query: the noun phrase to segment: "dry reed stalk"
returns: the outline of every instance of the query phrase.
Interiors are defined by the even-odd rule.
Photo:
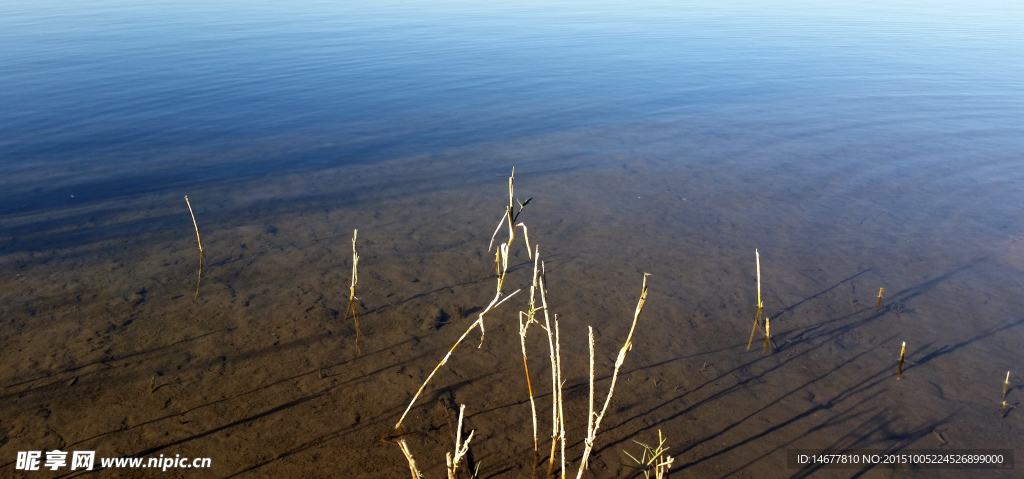
[[[346,313],[346,320],[350,311],[353,315],[356,332],[356,338],[355,342],[357,350],[357,354],[361,356],[361,350],[359,342],[361,335],[358,312],[356,304],[357,298],[354,293],[358,279],[357,274],[357,266],[359,258],[356,249],[357,236],[358,230],[355,228],[352,241],[353,264],[350,291],[349,307]]]
[[[422,479],[422,475],[418,470],[416,466],[415,462],[404,439],[398,439],[397,443],[406,458],[409,465],[412,479]]]
[[[471,431],[465,442],[461,442],[462,427],[465,405],[460,405],[460,411],[455,442],[455,453],[453,458],[452,453],[447,453],[446,457],[448,477],[450,479],[456,479],[458,465],[461,461],[468,451],[470,442],[475,431]]]
[[[757,304],[757,310],[753,322],[752,330],[748,342],[747,351],[749,351],[756,331],[760,328],[760,321],[759,321],[763,305],[761,298],[761,281],[760,277],[759,254],[758,250],[755,249],[756,262],[757,290],[758,297]]]
[[[553,475],[554,467],[555,454],[560,435],[558,426],[559,422],[559,407],[561,390],[557,367],[558,361],[556,357],[557,352],[554,333],[549,316],[548,307],[546,300],[546,295],[545,280],[543,272],[538,280],[538,282],[544,314],[545,323],[542,327],[546,330],[549,346],[550,361],[552,366],[551,370],[552,378],[552,440],[549,461],[548,476]],[[544,269],[544,263],[541,262],[542,272]]]
[[[594,361],[595,357],[594,348],[594,339],[592,326],[588,325],[589,353],[590,362],[589,377],[589,397],[588,420],[587,430],[589,439],[590,431],[594,430],[593,424],[594,418],[594,368],[595,370]],[[586,467],[585,461],[582,467]]]
[[[588,462],[601,421],[607,410],[614,391],[618,373],[624,361],[626,354],[632,347],[632,339],[638,319],[643,308],[647,294],[647,289],[646,278],[650,275],[644,272],[642,290],[635,312],[633,322],[626,340],[617,357],[614,368],[609,392],[600,413],[594,417],[594,421],[592,427],[588,427],[588,433],[585,442],[585,449],[577,476],[577,479],[581,478],[584,471],[587,467]]]
[[[880,310],[882,305],[882,300],[884,288],[880,288],[877,301],[877,305],[876,309]]]
[[[204,250],[203,250],[196,220],[187,195],[184,196],[185,199],[192,218],[197,236],[197,241],[200,253],[199,264],[199,268],[196,292],[194,296],[193,302],[197,301],[201,280],[201,276],[204,263]]]
[[[770,345],[771,341],[770,330],[770,318],[766,317],[765,328],[765,340],[762,353],[768,352]]]
[[[520,335],[524,366],[527,382],[531,408],[533,431],[535,459],[535,466],[537,457],[539,453],[538,438],[538,429],[536,411],[536,407],[532,390],[532,385],[528,366],[525,340],[526,334],[529,324],[529,319],[525,324],[522,319],[523,312],[520,312]]]
[[[755,247],[756,267],[757,282],[758,302],[758,307],[760,308],[762,304],[761,295],[760,267],[759,266],[759,252]]]
[[[1008,390],[1009,382],[1010,371],[1008,371],[1006,377],[1006,379],[1003,386],[1002,393],[1002,397],[1005,398]]]
[[[536,292],[538,281],[539,245],[537,245],[533,257],[535,262],[530,290],[530,296],[528,308],[529,312],[524,312],[520,311],[520,329],[521,345],[530,401],[533,428],[534,446],[534,474],[539,461],[539,453],[538,430],[536,407],[532,389],[532,385],[528,365],[525,340],[528,329],[531,324],[536,322],[535,315],[537,310],[536,305]],[[526,322],[522,321],[525,314]]]
[[[477,320],[469,326],[443,358],[426,379],[412,399],[401,417],[394,427],[394,429],[398,429],[406,416],[415,402],[422,393],[426,386],[439,369],[447,362],[453,352],[475,327],[483,328],[483,321],[484,315],[512,297],[519,292],[519,289],[499,301],[500,293],[496,295],[492,301],[485,310],[480,313]]]
[[[905,340],[902,345],[901,350],[898,366],[898,374],[897,379],[900,380],[901,378],[904,361],[905,351],[906,345]]]
[[[561,448],[561,462],[560,475],[562,479],[566,478],[565,455],[565,450],[566,438],[564,420],[563,395],[563,389],[564,381],[562,378],[562,372],[560,356],[560,343],[559,324],[557,318],[557,314],[554,315],[555,333],[555,342],[558,377],[558,404],[559,434],[559,440]]]
[[[674,458],[663,453],[668,450],[659,445],[659,454],[655,457],[664,457],[661,461],[655,463],[655,475],[656,479],[666,479],[669,477],[669,473],[672,463],[674,462]],[[665,441],[662,436],[661,430],[659,428],[659,443],[663,445]]]

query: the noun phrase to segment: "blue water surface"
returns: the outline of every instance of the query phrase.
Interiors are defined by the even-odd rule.
[[[831,132],[849,132],[855,147],[886,147],[895,142],[952,144],[964,154],[955,157],[891,157],[891,163],[921,169],[961,160],[982,164],[971,178],[1020,178],[1015,168],[1024,144],[1024,6],[1018,2],[823,2],[721,1],[693,2],[563,2],[377,1],[373,2],[177,1],[131,2],[110,0],[77,2],[7,1],[0,5],[0,164],[5,200],[0,212],[12,213],[51,207],[71,190],[99,201],[124,189],[138,195],[172,185],[381,160],[472,144],[596,126],[606,127],[675,121],[772,130],[782,137],[804,138]],[[801,157],[801,143],[790,146],[791,157]],[[875,161],[864,169],[892,167]]]

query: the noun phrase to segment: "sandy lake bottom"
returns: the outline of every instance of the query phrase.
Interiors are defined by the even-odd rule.
[[[963,477],[964,470],[786,469],[786,450],[832,448],[924,449],[1016,448],[1024,435],[1019,372],[1011,373],[1007,414],[1000,410],[1003,376],[1024,363],[1024,234],[1019,207],[992,199],[1021,197],[1011,181],[985,180],[984,194],[975,192],[980,163],[935,160],[939,171],[884,165],[847,138],[816,137],[797,159],[784,153],[798,138],[739,128],[689,130],[681,123],[577,130],[446,150],[432,155],[206,183],[186,192],[174,188],[10,213],[0,243],[0,444],[4,470],[13,471],[14,450],[96,450],[99,457],[211,457],[209,471],[168,470],[166,477],[403,477],[409,471],[391,430],[426,376],[494,296],[493,254],[487,243],[507,200],[507,175],[516,165],[516,198],[532,200],[520,216],[546,264],[549,308],[560,324],[568,471],[574,476],[582,453],[587,413],[587,326],[594,326],[598,405],[605,399],[616,354],[626,338],[645,271],[650,293],[595,444],[590,469],[595,477],[636,477],[629,456],[662,433],[674,459],[673,477]],[[533,463],[531,416],[516,320],[530,294],[524,290],[485,317],[486,341],[474,330],[432,380],[403,423],[409,448],[426,477],[444,477],[444,454],[453,447],[446,403],[466,405],[465,429],[475,431],[470,455],[482,478],[529,477]],[[525,340],[538,413],[542,478],[551,436],[551,382],[547,340],[543,330],[532,326]],[[764,308],[777,349],[762,355],[760,332],[746,352],[756,301],[755,248],[760,252]],[[361,356],[348,306],[352,229],[358,229]],[[529,286],[532,265],[520,236],[513,246],[505,293]],[[199,254],[183,194],[189,194],[207,254],[198,301],[192,303]],[[146,470],[100,470],[101,477],[152,477]],[[901,344],[908,346],[902,380],[895,378]],[[976,470],[972,477],[1006,477],[1006,471]],[[915,155],[942,155],[943,144]],[[879,287],[885,287],[881,310],[875,305]]]

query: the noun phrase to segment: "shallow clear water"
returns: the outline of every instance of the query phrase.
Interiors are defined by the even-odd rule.
[[[534,199],[522,217],[547,261],[553,308],[563,315],[571,413],[585,418],[586,325],[596,327],[600,367],[608,369],[624,333],[618,317],[632,312],[642,272],[651,272],[651,293],[609,422],[593,469],[602,477],[622,473],[618,451],[665,428],[685,468],[701,477],[757,477],[784,464],[785,447],[932,447],[938,430],[958,448],[1020,444],[1019,409],[999,417],[999,391],[1005,372],[1023,362],[1024,207],[1024,6],[1019,2],[685,2],[540,2],[503,5],[475,2],[5,2],[0,4],[0,348],[0,412],[17,451],[80,445],[119,454],[206,454],[216,449],[217,478],[246,474],[328,476],[347,467],[373,478],[403,470],[400,454],[377,444],[411,395],[493,291],[487,239],[503,209],[508,171],[515,165],[517,196]],[[525,477],[531,452],[514,315],[512,302],[488,327],[488,347],[461,349],[427,394],[452,388],[488,437],[479,445],[487,476]],[[754,249],[761,251],[765,303],[779,351],[761,356],[745,350],[754,312]],[[360,293],[366,356],[356,356],[348,317],[350,234],[360,230]],[[429,420],[431,399],[414,414],[415,449],[443,458]],[[198,255],[184,194],[190,195],[206,253],[201,294],[193,305]],[[517,239],[510,284],[524,285],[531,264]],[[908,341],[908,368],[898,384],[892,376],[900,341]],[[547,357],[540,336],[531,336],[531,361]],[[93,400],[79,403],[68,389],[76,386]],[[883,309],[874,306],[879,287],[886,287]],[[312,445],[340,453],[322,458]],[[1019,405],[1016,381],[1008,400]]]

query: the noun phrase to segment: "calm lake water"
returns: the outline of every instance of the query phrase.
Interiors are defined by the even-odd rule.
[[[613,132],[616,126],[679,122],[695,128],[769,130],[789,142],[763,146],[809,170],[831,171],[843,163],[854,176],[931,169],[938,180],[980,187],[989,182],[1021,179],[1016,166],[1024,139],[1024,38],[1019,29],[1024,9],[1018,2],[859,2],[855,5],[826,5],[815,2],[535,2],[509,6],[472,2],[78,2],[74,3],[9,1],[0,6],[0,148],[4,215],[60,206],[71,195],[84,202],[286,170],[305,170],[435,152],[447,148],[597,126]],[[819,140],[851,152],[810,161],[806,149]],[[699,156],[681,136],[678,148]]]
[[[405,465],[396,450],[375,446],[452,340],[492,289],[487,238],[501,212],[507,175],[516,166],[517,196],[536,198],[523,216],[549,263],[553,302],[565,308],[568,370],[585,371],[585,325],[595,325],[605,369],[623,334],[607,312],[636,299],[641,271],[651,272],[652,292],[623,389],[594,467],[599,477],[616,469],[618,451],[665,427],[683,464],[701,477],[761,476],[765,465],[783,467],[783,447],[920,447],[937,432],[957,447],[1020,447],[1020,408],[999,418],[999,390],[1006,370],[1024,370],[1024,167],[1024,2],[559,2],[383,1],[64,2],[0,2],[0,322],[2,442],[8,451],[83,445],[118,454],[205,454],[224,445],[216,477],[258,473],[315,475],[367,467],[365,478],[400,473]],[[453,363],[454,378],[440,373],[437,389],[456,383],[479,428],[492,434],[480,446],[489,476],[522,476],[529,441],[520,383],[519,345],[496,340],[470,365]],[[759,247],[778,354],[761,356],[745,351],[754,304],[754,249]],[[349,237],[359,227],[366,359],[354,359],[347,321]],[[184,195],[191,196],[207,257],[199,303],[193,304],[197,251]],[[340,438],[353,448],[315,465],[305,449]],[[898,385],[891,377],[901,341],[908,341],[908,368]],[[93,394],[90,404],[69,403],[67,386]],[[567,406],[585,416],[581,392]],[[414,417],[409,430],[439,430]],[[260,422],[283,417],[298,429]],[[519,250],[516,275],[531,266]],[[875,295],[885,286],[885,306],[877,309]],[[32,429],[38,411],[50,426]],[[1007,399],[1020,405],[1018,382]]]

